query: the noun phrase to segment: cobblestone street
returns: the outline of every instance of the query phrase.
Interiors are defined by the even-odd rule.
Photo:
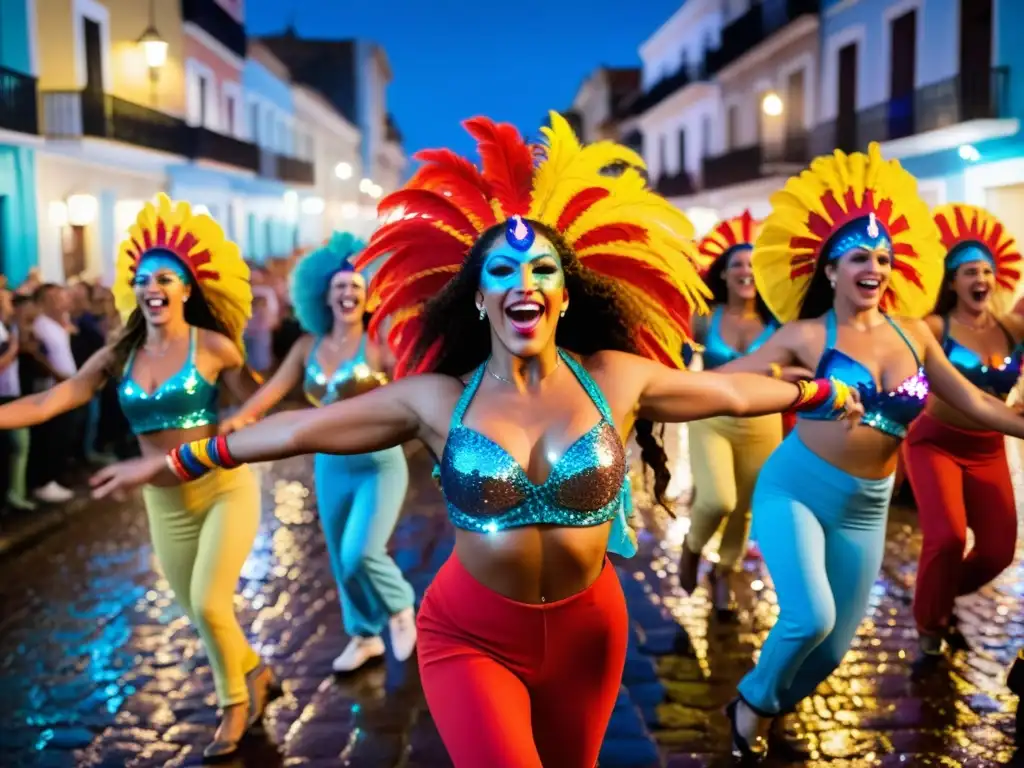
[[[0,562],[0,766],[196,766],[216,724],[212,682],[203,652],[154,566],[144,514],[138,502],[91,506],[33,547]],[[442,767],[450,764],[426,710],[414,664],[383,663],[346,680],[333,677],[329,665],[346,641],[311,491],[311,461],[299,459],[260,469],[264,491],[263,526],[243,574],[240,618],[283,680],[286,694],[269,708],[265,728],[249,736],[235,765],[265,768],[276,766]],[[948,668],[922,682],[912,680],[909,662],[916,646],[909,600],[919,539],[910,513],[897,510],[891,520],[887,556],[870,614],[842,668],[786,722],[787,732],[811,752],[810,766],[995,766],[1011,762],[1014,701],[1004,687],[1005,669],[1024,637],[1024,590],[1020,558],[995,584],[959,604],[962,630],[976,651],[958,654]],[[676,587],[675,566],[685,523],[645,509],[640,557],[617,562],[633,620],[631,647],[620,701],[601,756],[601,768],[729,766],[727,721],[721,713],[774,618],[774,594],[757,558],[748,559],[739,625],[709,625],[704,589],[688,599]],[[406,511],[391,543],[398,562],[420,594],[451,550],[452,536],[424,461],[417,455]],[[676,489],[686,498],[686,481]]]

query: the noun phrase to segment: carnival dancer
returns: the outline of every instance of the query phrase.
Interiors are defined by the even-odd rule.
[[[316,454],[314,476],[321,522],[333,572],[338,588],[345,629],[351,641],[333,663],[334,672],[352,672],[386,652],[380,635],[387,626],[394,655],[401,662],[409,658],[415,646],[414,591],[386,550],[400,512],[408,485],[408,466],[400,445],[379,451],[348,455]],[[387,383],[387,351],[367,339],[364,323],[367,307],[367,279],[352,266],[352,260],[366,245],[349,233],[335,233],[327,245],[311,252],[297,264],[290,281],[292,305],[305,334],[295,343],[274,376],[221,428],[226,434],[256,420],[278,405],[300,382],[310,404],[321,407]]]
[[[778,412],[794,404],[858,414],[860,405],[847,387],[827,381],[793,384],[761,376],[678,371],[692,304],[702,309],[706,292],[690,259],[677,256],[692,247],[692,226],[682,213],[651,191],[633,166],[614,176],[601,171],[616,162],[643,167],[637,154],[606,141],[581,147],[564,118],[552,112],[544,148],[530,147],[513,126],[475,117],[465,123],[482,156],[481,168],[445,149],[422,152],[423,165],[406,187],[381,201],[382,225],[355,266],[387,254],[371,285],[371,302],[381,300],[370,326],[371,334],[390,318],[389,342],[396,355],[396,383],[320,409],[272,416],[225,437],[185,444],[163,460],[149,457],[108,468],[93,478],[98,496],[160,476],[195,477],[212,468],[307,453],[363,454],[419,438],[440,459],[439,478],[456,532],[455,550],[429,587],[418,614],[418,660],[429,709],[456,766],[593,768],[621,683],[628,638],[624,596],[605,550],[631,555],[637,548],[626,519],[631,510],[624,441],[635,427],[644,462],[654,467],[656,495],[662,498],[669,479],[664,453],[653,438],[652,423]]]
[[[119,250],[114,287],[116,306],[127,324],[115,341],[92,356],[73,377],[40,394],[20,399],[0,408],[0,431],[38,424],[88,403],[110,378],[119,381],[119,401],[145,456],[164,456],[169,448],[182,442],[210,437],[217,433],[219,381],[239,400],[251,391],[242,353],[242,334],[252,303],[247,268],[237,249],[210,216],[194,214],[187,202],[173,202],[162,194],[144,207]],[[251,548],[259,523],[259,488],[248,467],[217,470],[184,485],[169,477],[142,489],[154,551],[172,590],[205,644],[223,717],[212,742],[203,753],[208,760],[234,755],[240,738],[260,717],[276,686],[272,673],[249,644],[235,616],[233,600],[241,568]]]
[[[925,413],[914,423],[903,449],[907,471],[917,504],[922,540],[913,607],[924,661],[941,657],[944,639],[953,648],[967,647],[955,624],[954,598],[976,591],[1000,574],[1014,560],[1017,532],[1016,508],[1003,435],[985,427],[959,409],[934,396],[929,399]],[[934,214],[946,254],[943,290],[927,323],[953,365],[973,384],[991,396],[1005,401],[1021,376],[1023,355],[1024,317],[998,312],[998,305],[1008,310],[1021,275],[1022,259],[1014,241],[1001,222],[984,209],[956,204],[939,207]],[[967,528],[974,532],[974,547],[965,555]]]
[[[942,281],[944,253],[938,231],[912,177],[897,162],[884,160],[876,143],[867,152],[820,157],[771,198],[773,208],[754,247],[753,266],[756,284],[770,310],[785,325],[755,352],[722,370],[768,371],[775,366],[815,366],[818,376],[836,377],[859,391],[865,414],[860,426],[838,425],[826,412],[802,412],[798,425],[763,466],[753,497],[753,531],[773,580],[782,612],[763,645],[757,665],[739,684],[739,697],[727,707],[733,726],[734,751],[745,756],[764,754],[769,723],[811,693],[840,664],[866,611],[869,595],[881,565],[888,508],[899,447],[910,423],[923,411],[929,389],[983,427],[1016,436],[1024,436],[1024,418],[970,384],[950,363],[923,319],[934,305]]]
[[[720,620],[733,618],[735,607],[730,577],[741,565],[747,546],[750,523],[750,500],[760,467],[782,440],[782,420],[775,414],[754,418],[721,416],[691,423],[688,428],[689,449],[695,493],[690,515],[690,527],[683,542],[679,567],[681,588],[691,594],[697,585],[701,554],[718,529],[722,528],[717,562],[709,577],[713,605]],[[698,316],[694,321],[694,339],[702,348],[703,369],[712,370],[755,350],[779,327],[755,289],[750,254],[760,225],[747,210],[741,215],[721,222],[698,243],[698,264],[712,294],[710,319]]]

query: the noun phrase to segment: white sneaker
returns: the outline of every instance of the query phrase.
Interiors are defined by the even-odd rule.
[[[41,501],[54,504],[67,502],[74,498],[74,492],[60,485],[55,480],[34,491],[34,496]]]
[[[332,670],[337,673],[347,673],[357,670],[371,660],[384,655],[385,647],[383,640],[379,637],[362,638],[357,636],[352,638],[342,653],[332,662]]]
[[[417,635],[414,610],[410,607],[391,617],[389,621],[389,628],[393,654],[399,662],[404,662],[410,657],[415,647]]]

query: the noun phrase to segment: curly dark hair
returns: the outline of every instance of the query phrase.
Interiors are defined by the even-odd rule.
[[[145,319],[140,307],[135,307],[117,338],[112,345],[112,357],[107,369],[107,375],[116,381],[123,377],[128,360],[137,349],[145,343],[147,331]],[[184,320],[192,327],[213,331],[229,337],[228,331],[216,318],[198,286],[194,284],[191,293],[184,305]]]
[[[733,253],[736,249],[730,249],[717,258],[708,269],[704,277],[705,284],[713,294],[709,304],[728,304],[728,289],[724,274]],[[755,301],[755,311],[766,326],[777,322],[758,291]]]
[[[934,307],[931,313],[939,316],[944,317],[951,313],[956,306],[958,300],[958,296],[952,286],[956,276],[956,269],[952,270],[945,270],[941,288]]]
[[[424,330],[412,351],[412,368],[424,360],[432,346],[440,340],[440,351],[431,367],[431,371],[461,378],[484,363],[491,354],[491,338],[488,323],[480,321],[475,302],[485,254],[504,233],[505,224],[492,227],[482,234],[470,251],[462,268],[440,293],[427,303],[424,310]],[[587,356],[607,349],[638,354],[632,335],[628,312],[622,304],[614,282],[584,267],[561,235],[545,224],[529,219],[533,228],[553,244],[561,260],[567,290],[572,300],[572,310],[558,322],[555,342],[561,347],[580,356]],[[654,499],[671,513],[665,494],[670,481],[667,456],[650,420],[637,419],[634,426],[642,462],[654,472]]]

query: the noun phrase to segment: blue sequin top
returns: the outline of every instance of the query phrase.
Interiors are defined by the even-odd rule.
[[[308,401],[315,406],[323,406],[355,395],[374,387],[387,383],[387,378],[383,373],[372,370],[367,361],[366,352],[366,336],[364,335],[354,356],[348,360],[341,363],[330,377],[326,376],[317,358],[317,351],[323,338],[318,338],[313,345],[307,362],[303,384],[303,391]]]
[[[123,412],[135,434],[139,435],[173,429],[185,429],[216,424],[218,420],[218,387],[216,382],[210,382],[201,375],[196,367],[197,330],[194,326],[191,330],[188,356],[185,364],[180,370],[157,387],[154,392],[148,393],[132,378],[132,371],[136,354],[133,350],[125,369],[125,373],[118,387],[118,398]]]
[[[950,322],[948,317],[943,317],[943,328],[942,347],[950,362],[975,386],[1000,399],[1005,399],[1013,389],[1021,374],[1024,355],[1024,346],[1015,343],[1012,336],[1002,324],[998,324],[1006,338],[1009,352],[994,365],[984,360],[974,351],[958,342],[950,335],[949,328]]]
[[[548,477],[542,484],[534,484],[523,469],[505,449],[479,432],[463,425],[463,418],[485,374],[486,364],[475,371],[453,413],[449,434],[439,468],[439,479],[452,523],[459,529],[491,534],[509,528],[536,525],[587,527],[613,521],[608,550],[627,557],[635,553],[636,545],[626,522],[632,508],[625,449],[614,425],[609,405],[589,373],[572,357],[560,351],[560,355],[596,406],[601,418],[591,429],[574,442],[552,466]]]
[[[837,326],[835,315],[831,310],[826,316],[826,340],[825,349],[816,371],[815,378],[835,378],[858,389],[865,412],[860,423],[874,428],[887,435],[900,439],[906,436],[909,425],[924,410],[929,390],[928,380],[921,362],[913,346],[898,325],[886,315],[886,319],[907,345],[913,355],[918,368],[916,373],[908,377],[890,392],[881,390],[871,373],[864,365],[836,348]],[[838,414],[827,403],[817,409],[800,413],[798,417],[814,420],[825,420],[836,418]]]
[[[753,340],[745,351],[741,352],[726,343],[722,337],[720,327],[724,307],[720,305],[714,309],[709,324],[702,356],[705,370],[712,370],[753,352],[763,345],[779,326],[773,324],[767,325],[761,333]]]

